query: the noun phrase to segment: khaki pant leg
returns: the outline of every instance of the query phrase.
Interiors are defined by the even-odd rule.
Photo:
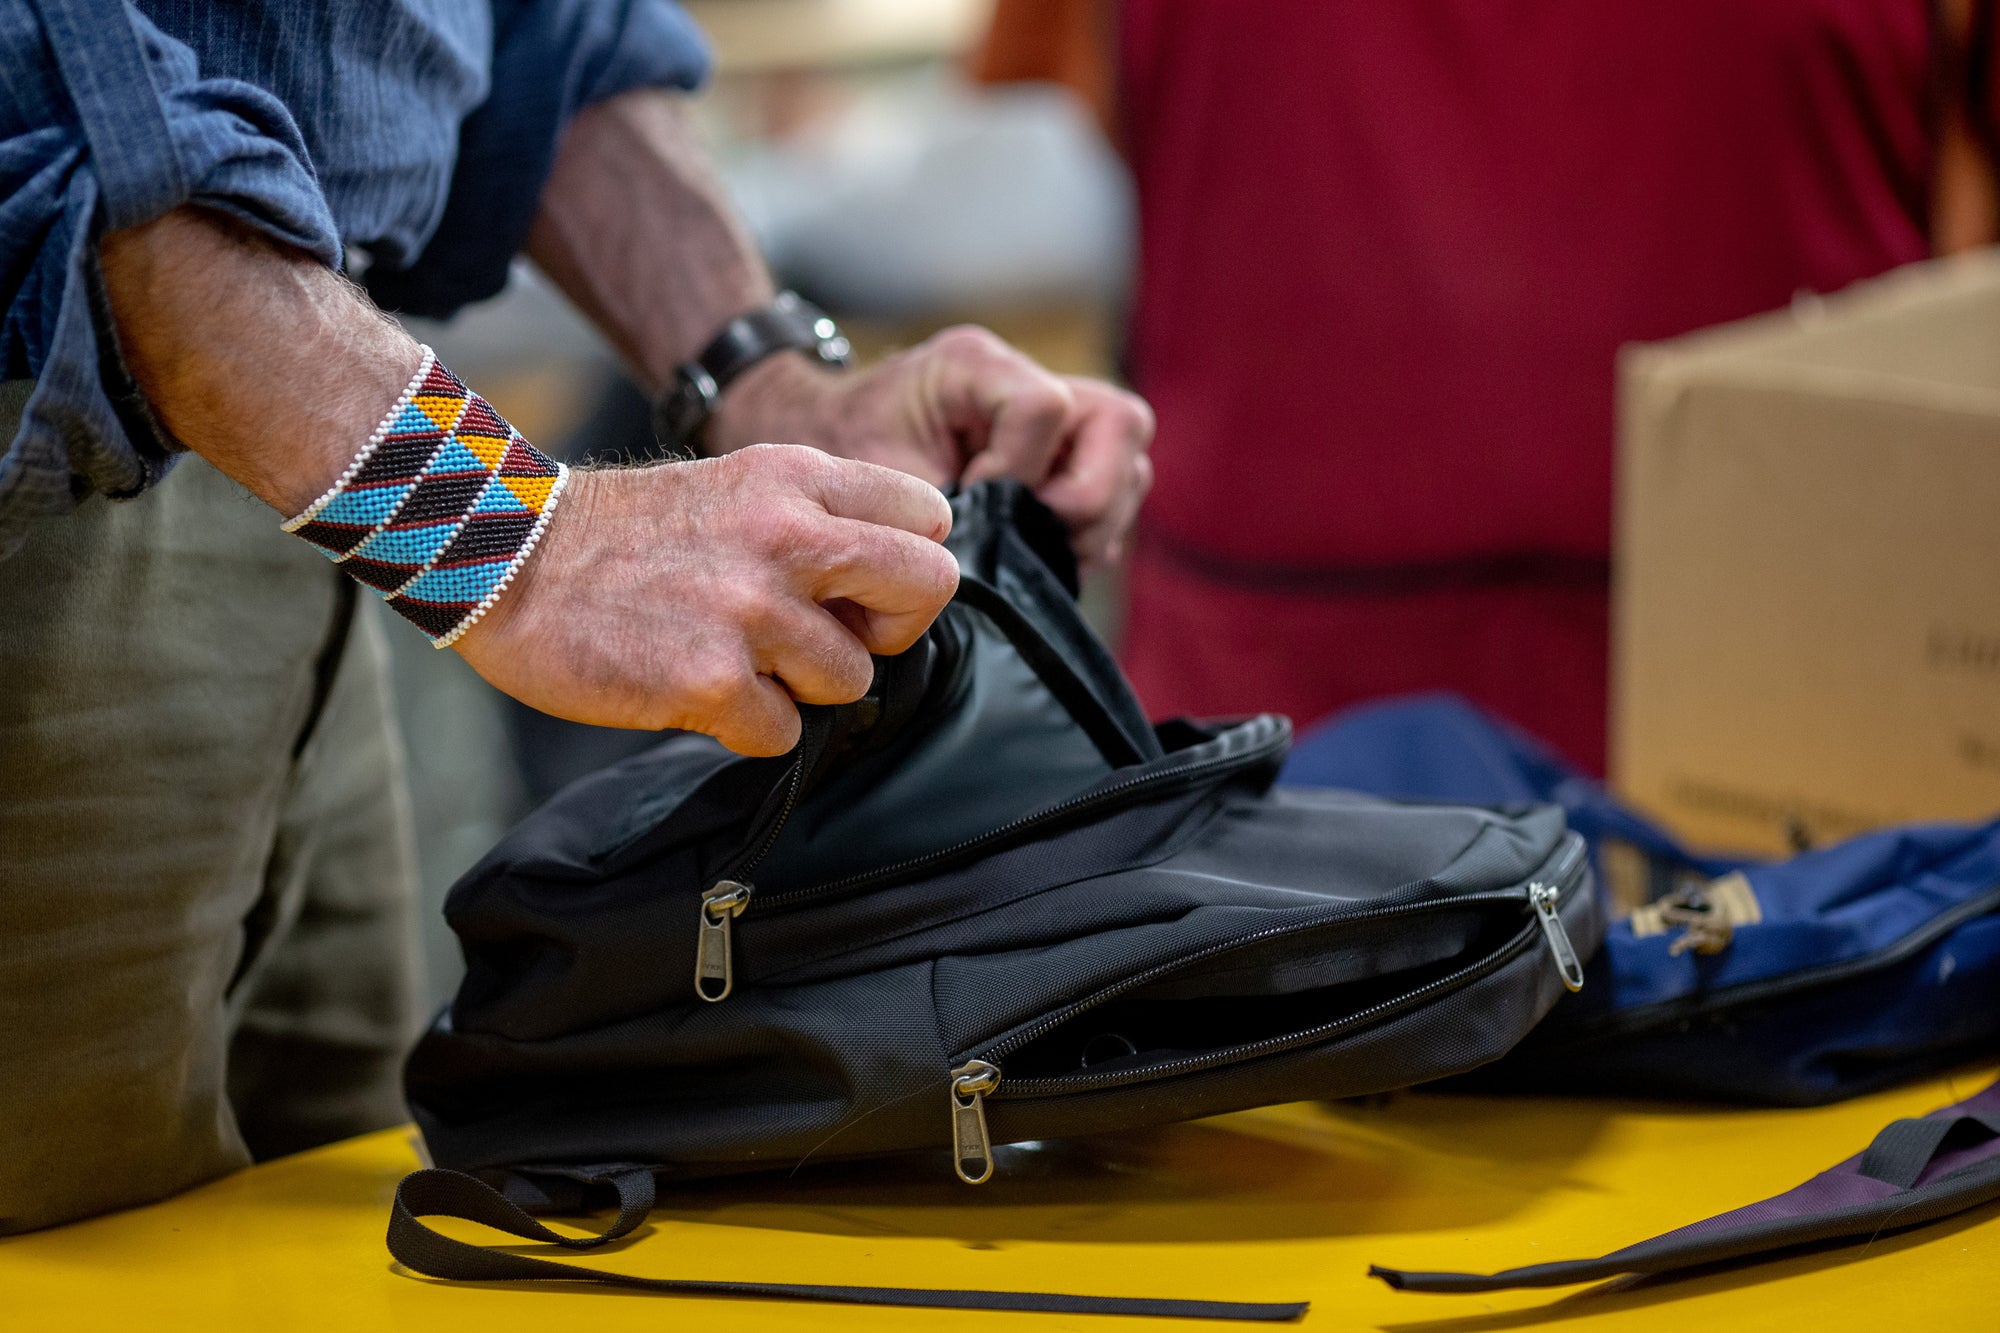
[[[0,564],[0,1233],[24,1230],[161,1197],[244,1164],[251,1158],[228,1097],[227,1052],[238,1018],[265,1033],[267,1005],[311,1014],[314,997],[370,992],[371,1017],[407,1004],[409,941],[385,949],[380,920],[356,929],[354,916],[399,918],[409,902],[407,824],[399,816],[371,828],[359,790],[373,764],[395,804],[394,732],[375,726],[365,702],[382,687],[371,632],[351,633],[344,579],[306,545],[279,532],[269,509],[192,457],[149,494],[127,503],[90,499],[74,515],[39,523],[24,549]],[[345,926],[287,954],[282,945],[297,923],[328,916]],[[321,986],[279,980],[356,963],[335,940],[344,933],[364,965]],[[361,718],[351,730],[315,725],[338,709]],[[385,915],[358,900],[357,883],[392,905]],[[351,855],[374,865],[347,876],[331,867]],[[338,1020],[316,1036],[353,1036]],[[380,1118],[380,1091],[359,1098]]]
[[[241,1010],[229,1052],[228,1088],[240,1131],[259,1160],[404,1121],[400,1066],[416,1034],[422,972],[416,870],[403,754],[389,690],[383,611],[372,598],[361,597],[349,644],[322,716],[300,758],[297,784],[280,820],[265,905],[294,916],[237,989]]]

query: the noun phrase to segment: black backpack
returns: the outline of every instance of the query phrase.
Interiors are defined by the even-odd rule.
[[[585,1271],[445,1241],[413,1220],[418,1212],[467,1212],[556,1240],[512,1207],[572,1209],[615,1190],[629,1231],[649,1207],[654,1180],[793,1167],[805,1161],[945,1149],[958,1176],[976,1184],[995,1170],[994,1144],[1123,1130],[1285,1101],[1373,1094],[1467,1070],[1506,1053],[1580,975],[1603,930],[1587,856],[1553,805],[1487,811],[1271,787],[1291,738],[1285,718],[1151,726],[1115,665],[1074,609],[1074,572],[1056,522],[1018,485],[994,482],[957,495],[951,546],[963,570],[959,594],[915,649],[879,662],[870,695],[852,705],[804,709],[803,740],[784,758],[746,758],[687,734],[570,786],[525,821],[454,887],[445,910],[468,962],[462,989],[410,1058],[407,1091],[433,1160],[483,1183],[427,1172],[398,1211],[406,1265],[463,1277],[589,1277]],[[915,1293],[927,1303],[1131,1310],[1131,1303],[985,1293]],[[892,1293],[819,1288],[784,1291],[827,1299],[904,1300]]]

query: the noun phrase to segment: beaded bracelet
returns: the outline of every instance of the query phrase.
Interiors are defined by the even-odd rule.
[[[357,580],[369,586],[442,648],[452,645],[491,608],[537,545],[568,481],[569,468],[541,453],[441,364],[427,345],[416,373],[354,459],[329,490],[282,527],[316,546]]]

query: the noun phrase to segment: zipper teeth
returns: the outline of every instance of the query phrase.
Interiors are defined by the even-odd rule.
[[[802,733],[798,756],[788,771],[786,797],[753,853],[733,864],[728,874],[721,878],[742,879],[766,858],[786,824],[799,797],[806,769],[806,736]]]
[[[1200,777],[1214,769],[1248,765],[1285,741],[1284,729],[1273,727],[1274,735],[1242,753],[1217,756],[1189,764],[1130,778],[1025,815],[999,827],[945,848],[884,867],[851,875],[828,883],[764,895],[757,900],[764,909],[823,894],[846,890],[917,871],[934,862],[952,859],[994,842],[1142,788]]]
[[[729,878],[742,878],[757,866],[768,854],[788,820],[791,812],[797,801],[804,774],[804,762],[802,758],[793,765],[789,778],[789,785],[785,799],[761,843],[753,854],[733,869]]]
[[[1138,1070],[1104,1074],[1093,1082],[1087,1075],[1001,1081],[1000,1087],[1012,1095],[1027,1096],[1054,1091],[1087,1091],[1121,1082],[1147,1081],[1318,1041],[1336,1031],[1362,1024],[1388,1010],[1408,1006],[1444,989],[1468,983],[1532,947],[1540,922],[1530,920],[1510,941],[1481,960],[1402,995],[1309,1030]],[[1214,956],[1277,936],[1309,930],[1324,925],[1408,915],[1476,902],[1528,902],[1526,886],[1519,890],[1500,890],[1332,916],[1318,921],[1271,927],[1247,936],[1213,945],[1189,956],[1158,965],[1073,1004],[979,1054],[977,1058],[998,1064],[1005,1056],[1065,1022],[1136,987]],[[1555,871],[1549,877],[1557,882],[1559,903],[1579,877],[1582,842],[1578,835],[1568,834]],[[1534,874],[1526,883],[1542,882],[1542,877]]]

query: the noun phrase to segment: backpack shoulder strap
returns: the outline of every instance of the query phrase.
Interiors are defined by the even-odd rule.
[[[1372,1266],[1370,1274],[1403,1291],[1467,1293],[1576,1284],[1629,1274],[1661,1274],[1715,1262],[1760,1257],[1803,1244],[1866,1238],[1935,1221],[2000,1198],[2000,1080],[1979,1094],[1920,1118],[1900,1119],[1880,1130],[1867,1150],[1785,1193],[1596,1258],[1545,1263],[1489,1274],[1408,1271]]]

